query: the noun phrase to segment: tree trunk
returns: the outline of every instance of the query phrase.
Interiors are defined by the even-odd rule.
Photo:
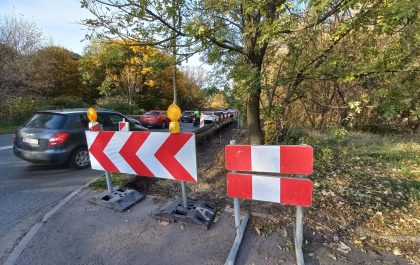
[[[261,128],[260,113],[259,102],[260,104],[260,96],[261,90],[259,89],[257,90],[252,90],[248,93],[247,106],[247,125],[249,136],[249,140],[250,144],[252,144],[259,145],[263,143],[263,136]]]

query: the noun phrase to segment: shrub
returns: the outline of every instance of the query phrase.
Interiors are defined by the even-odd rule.
[[[85,108],[90,107],[88,103],[79,98],[71,97],[59,97],[51,100],[48,103],[45,107],[47,109],[57,109],[76,108]]]
[[[115,97],[117,98],[103,98],[98,100],[96,105],[98,106],[96,107],[102,108],[111,109],[127,115],[141,114],[144,113],[144,110],[140,108],[136,105],[132,104],[131,105],[127,102],[120,98]]]
[[[26,120],[32,116],[36,112],[41,110],[54,109],[77,108],[84,108],[90,106],[80,98],[68,97],[60,97],[51,99],[47,99],[39,97],[10,97],[5,100],[4,103],[0,103],[0,121],[8,121],[20,123]]]
[[[38,110],[44,105],[44,101],[42,99],[34,97],[11,97],[6,99],[3,103],[0,104],[0,117],[2,121],[22,122],[29,118],[30,116]]]

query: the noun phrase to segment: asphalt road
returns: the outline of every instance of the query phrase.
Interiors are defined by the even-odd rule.
[[[29,229],[35,223],[51,208],[58,202],[74,190],[96,177],[102,175],[102,172],[89,169],[79,170],[73,170],[63,166],[56,166],[34,165],[28,162],[21,160],[14,156],[12,148],[12,135],[0,135],[0,265],[4,257],[18,241]]]
[[[70,193],[91,180],[102,175],[102,172],[89,169],[75,170],[69,168],[65,166],[37,165],[21,160],[14,156],[12,148],[12,141],[13,135],[0,135],[0,263],[1,265],[13,247],[19,240],[30,228],[34,224],[50,209]],[[196,129],[191,123],[181,123],[183,132],[190,132]],[[151,129],[151,131],[160,131],[165,132],[169,129]]]

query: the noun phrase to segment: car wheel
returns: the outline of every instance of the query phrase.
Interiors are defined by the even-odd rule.
[[[86,147],[79,147],[81,148],[77,148],[72,154],[69,162],[71,167],[77,169],[79,169],[86,168],[90,163],[89,153]]]
[[[161,125],[161,128],[164,129],[166,128],[166,123],[164,120]]]

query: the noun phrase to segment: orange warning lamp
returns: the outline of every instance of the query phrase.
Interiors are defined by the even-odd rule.
[[[96,122],[97,120],[97,114],[94,108],[90,107],[87,112],[87,116],[91,123],[92,122]]]
[[[167,111],[167,115],[171,121],[169,125],[169,132],[172,133],[179,133],[181,130],[180,125],[178,121],[181,117],[181,110],[174,101],[168,108]]]
[[[177,105],[176,103],[173,103],[168,107],[167,111],[167,115],[171,121],[175,122],[179,120],[181,117],[181,110]]]

